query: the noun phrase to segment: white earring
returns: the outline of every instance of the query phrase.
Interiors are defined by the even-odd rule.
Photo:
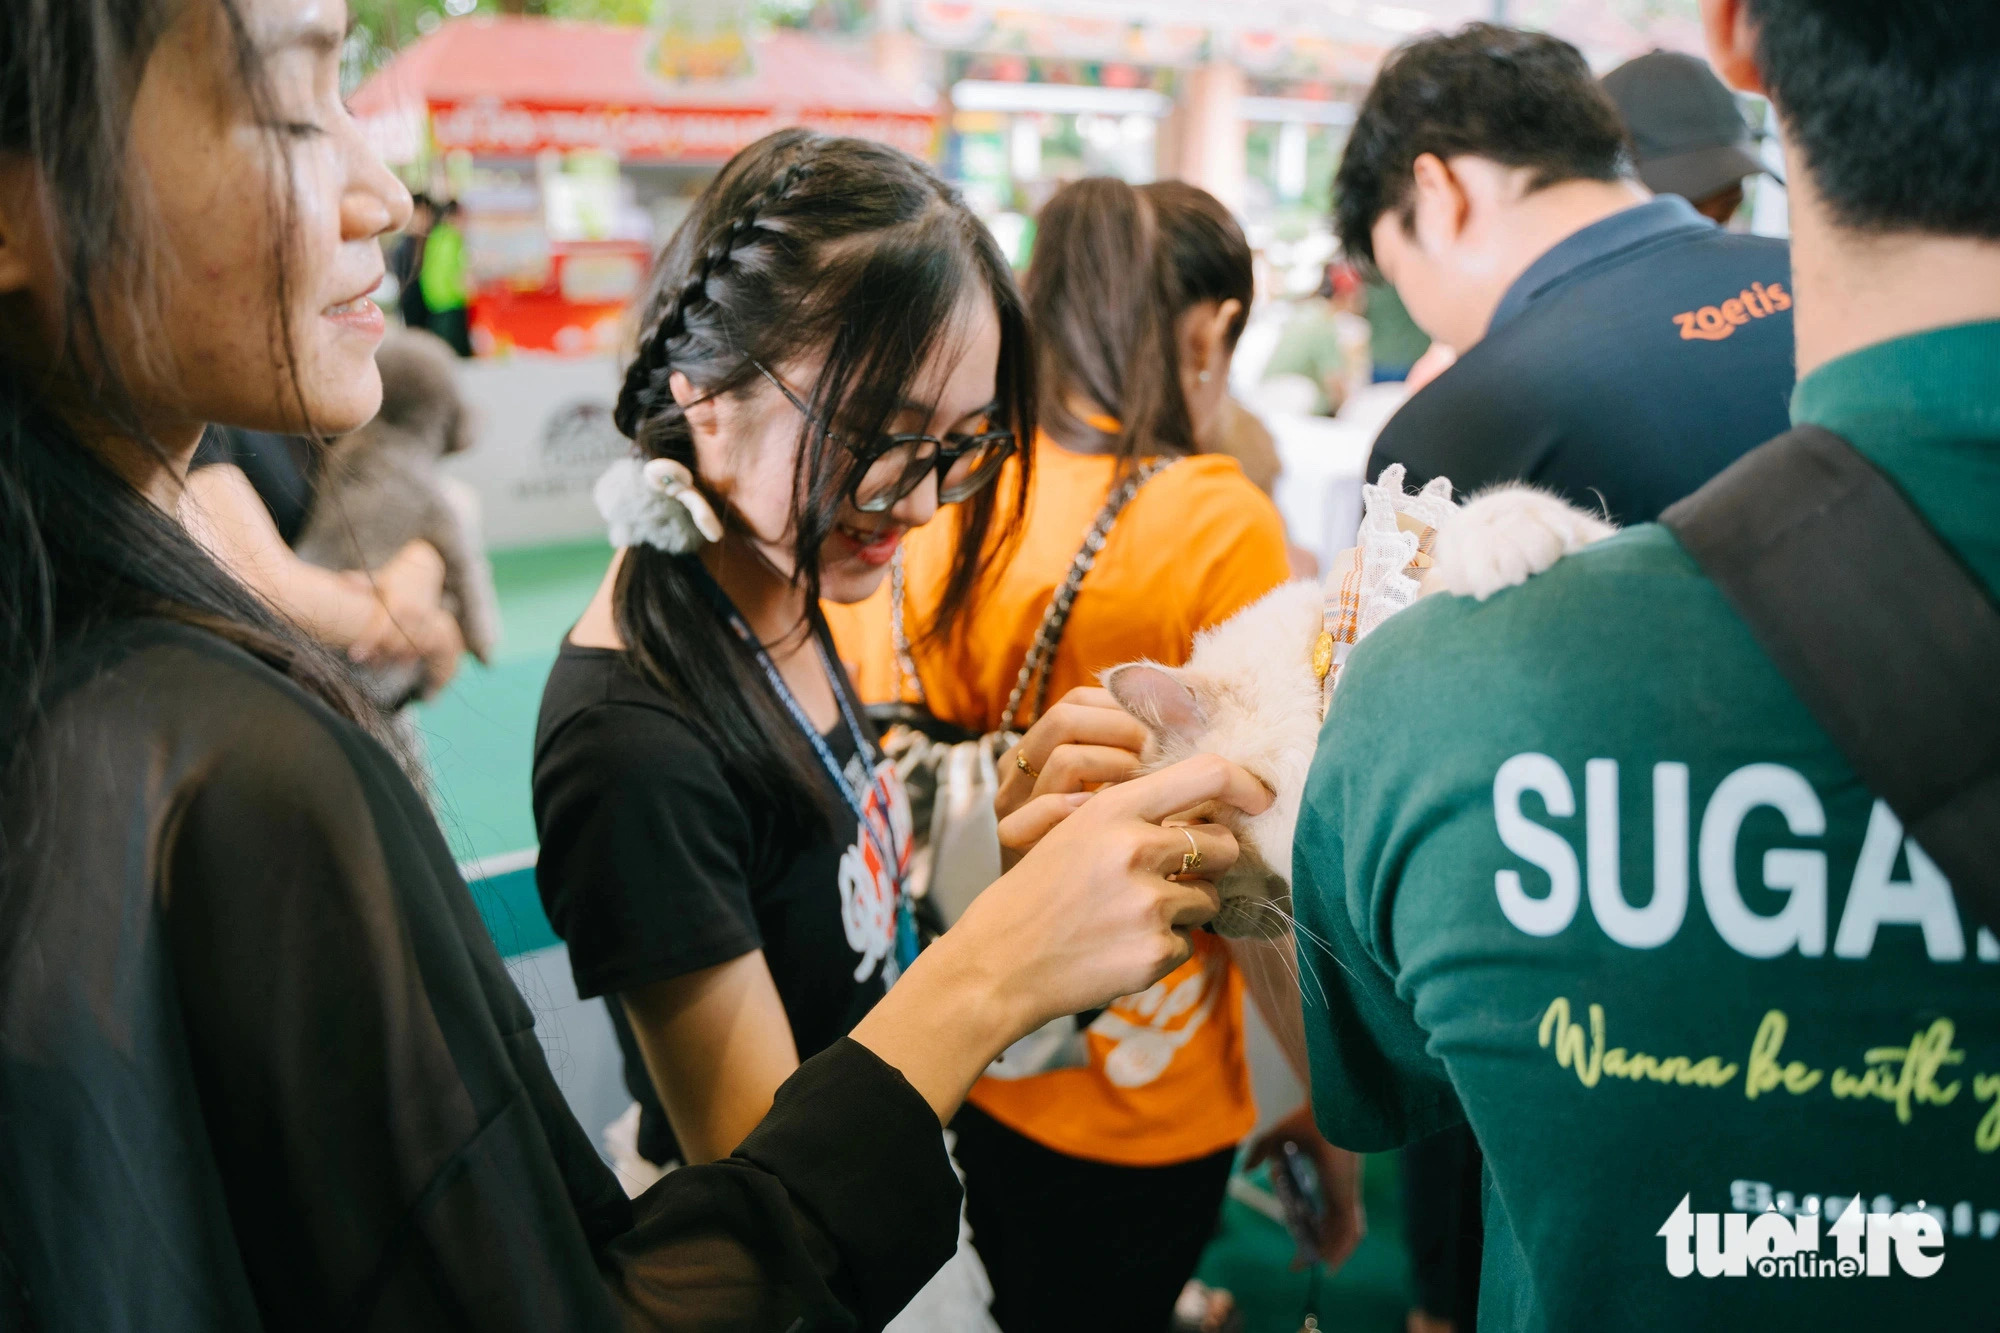
[[[1211,381],[1212,375],[1210,371],[1205,369],[1198,372],[1196,378],[1199,383],[1207,383]]]

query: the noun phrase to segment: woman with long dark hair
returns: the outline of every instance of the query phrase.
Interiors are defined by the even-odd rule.
[[[0,7],[0,1131],[0,1328],[804,1329],[880,1326],[951,1252],[959,1194],[937,1134],[986,1060],[1036,1023],[1146,982],[1187,955],[1183,927],[1213,912],[1213,892],[1175,872],[1226,867],[1235,846],[1219,828],[1161,829],[1153,821],[1214,796],[1261,806],[1254,779],[1212,763],[1096,798],[1053,830],[874,1011],[779,1088],[772,1113],[728,1161],[688,1168],[629,1202],[563,1105],[522,1002],[484,931],[433,820],[341,669],[210,561],[173,515],[204,422],[321,435],[354,429],[377,409],[379,238],[407,216],[408,196],[369,151],[338,97],[343,7],[323,0],[26,0]]]
[[[534,777],[541,892],[584,997],[605,995],[628,1050],[628,1079],[640,1105],[639,1154],[657,1165],[725,1156],[756,1123],[792,1067],[850,1029],[912,959],[897,902],[910,820],[819,626],[818,599],[851,602],[879,585],[902,534],[956,501],[968,533],[938,619],[949,622],[995,515],[994,479],[1034,409],[1024,316],[1005,261],[979,221],[929,168],[884,145],[791,129],[743,150],[700,197],[657,264],[616,418],[644,460],[618,464],[598,486],[619,549],[598,593],[562,646],[544,694]],[[682,487],[710,530],[648,518],[687,512],[656,486]]]
[[[789,129],[741,151],[696,202],[657,264],[616,418],[639,455],[614,467],[597,488],[619,550],[597,595],[563,644],[544,693],[534,774],[541,893],[583,996],[606,996],[639,1112],[628,1175],[641,1184],[670,1164],[725,1157],[756,1125],[797,1065],[847,1034],[915,958],[916,933],[903,887],[910,860],[910,810],[820,623],[819,601],[853,602],[879,586],[903,534],[955,504],[965,533],[933,622],[946,628],[970,589],[980,552],[1019,512],[997,516],[993,483],[1035,410],[1025,318],[1006,261],[978,219],[931,169],[882,144]],[[976,1264],[949,1308],[922,1313],[933,1326],[988,1327]]]

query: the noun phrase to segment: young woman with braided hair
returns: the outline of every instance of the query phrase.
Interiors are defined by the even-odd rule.
[[[64,0],[0,6],[0,1127],[0,1328],[68,1333],[102,1329],[797,1330],[880,1328],[952,1253],[960,1194],[938,1135],[981,1067],[1039,1023],[1146,984],[1186,955],[1180,928],[1214,913],[1208,886],[1176,879],[1193,837],[1210,871],[1226,870],[1235,848],[1223,829],[1159,829],[1163,815],[1220,796],[1262,807],[1254,779],[1218,763],[1102,795],[1058,826],[844,1038],[798,1069],[730,1160],[686,1168],[630,1201],[567,1111],[533,1028],[424,801],[380,741],[383,726],[334,664],[207,556],[174,515],[205,422],[290,433],[347,432],[377,411],[379,238],[407,218],[410,196],[373,154],[339,98],[346,12],[338,0]],[[771,257],[743,247],[709,265],[719,291]],[[724,333],[690,309],[674,355]]]
[[[638,1103],[638,1156],[657,1165],[724,1157],[756,1123],[790,1070],[849,1030],[911,960],[897,898],[910,821],[898,787],[877,777],[878,755],[817,619],[818,597],[851,601],[879,583],[901,535],[956,499],[983,541],[994,516],[992,478],[1015,444],[1010,424],[1031,409],[1023,316],[1005,263],[979,223],[928,168],[883,145],[789,130],[743,150],[704,193],[661,257],[616,416],[643,459],[616,466],[598,488],[620,550],[596,597],[565,641],[545,689],[533,773],[541,892],[584,997],[605,995],[626,1049],[627,1079]]]
[[[780,1083],[864,1018],[916,956],[905,882],[910,856],[909,806],[834,652],[819,605],[857,602],[881,585],[903,536],[953,504],[958,539],[925,630],[941,636],[964,607],[982,561],[1003,557],[1022,492],[1001,513],[993,483],[1035,418],[1032,361],[1020,299],[997,245],[952,189],[921,163],[879,144],[791,129],[743,150],[704,193],[661,257],[616,416],[639,456],[612,468],[597,490],[619,552],[597,595],[564,642],[545,689],[533,772],[541,896],[568,952],[579,995],[607,997],[636,1106],[613,1140],[636,1128],[626,1175],[636,1186],[670,1163],[726,1156],[763,1117]],[[926,1327],[987,1329],[985,1277],[967,1260],[927,1296]],[[1067,810],[1055,800],[1024,817],[1038,828]]]

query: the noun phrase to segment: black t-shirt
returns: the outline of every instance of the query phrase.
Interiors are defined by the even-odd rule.
[[[1609,217],[1563,240],[1529,267],[1503,298],[1486,336],[1400,410],[1380,433],[1367,469],[1372,480],[1391,462],[1405,465],[1407,486],[1447,475],[1462,496],[1501,482],[1525,479],[1586,507],[1604,506],[1618,524],[1647,523],[1755,446],[1787,430],[1794,371],[1788,246],[1779,240],[1725,233],[1677,197],[1663,197]]]
[[[788,812],[750,809],[726,780],[714,749],[678,705],[635,672],[619,652],[564,643],[545,687],[537,733],[532,792],[540,844],[536,878],[550,921],[567,944],[579,996],[605,996],[625,1055],[627,1085],[642,1108],[639,1149],[650,1160],[663,1163],[679,1156],[668,1124],[627,1025],[619,993],[714,966],[759,949],[764,951],[802,1061],[847,1033],[884,993],[894,971],[895,889],[851,814],[788,857],[775,854],[764,831]],[[844,721],[823,737],[858,792],[870,790],[866,773]],[[833,809],[849,810],[829,774],[822,774]]]
[[[730,1159],[675,1172],[630,1201],[566,1106],[536,1035],[534,1016],[508,976],[424,801],[385,750],[265,665],[207,632],[163,621],[119,621],[57,651],[41,681],[37,721],[0,764],[0,1330],[352,1330],[873,1330],[895,1314],[953,1251],[960,1197],[931,1108],[895,1071],[857,1043],[838,1041],[778,1090],[772,1112]]]

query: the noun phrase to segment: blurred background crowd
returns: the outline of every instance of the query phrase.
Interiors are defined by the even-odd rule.
[[[1369,433],[1398,399],[1367,392],[1373,382],[1401,380],[1429,345],[1389,287],[1342,264],[1327,216],[1330,186],[1356,106],[1388,51],[1417,32],[1491,18],[1547,30],[1577,45],[1600,73],[1654,50],[1699,51],[1693,0],[1438,0],[1233,6],[1214,0],[684,0],[359,0],[345,58],[353,106],[376,146],[424,199],[392,266],[403,311],[477,359],[471,395],[491,407],[478,473],[491,538],[500,546],[577,537],[595,528],[588,483],[622,444],[590,407],[608,404],[611,360],[630,333],[626,315],[652,256],[723,161],[771,129],[789,123],[882,139],[937,164],[1025,270],[1040,208],[1063,182],[1087,176],[1185,180],[1209,191],[1236,214],[1253,248],[1259,295],[1231,375],[1238,395],[1270,428],[1296,482],[1276,498],[1309,547],[1320,548],[1328,479],[1359,472]],[[1745,171],[1712,205],[1741,229],[1784,233],[1785,192]],[[1761,154],[1768,107],[1753,97],[1741,105],[1746,151]],[[1348,406],[1354,430],[1315,429]],[[1252,473],[1277,478],[1276,459]]]

